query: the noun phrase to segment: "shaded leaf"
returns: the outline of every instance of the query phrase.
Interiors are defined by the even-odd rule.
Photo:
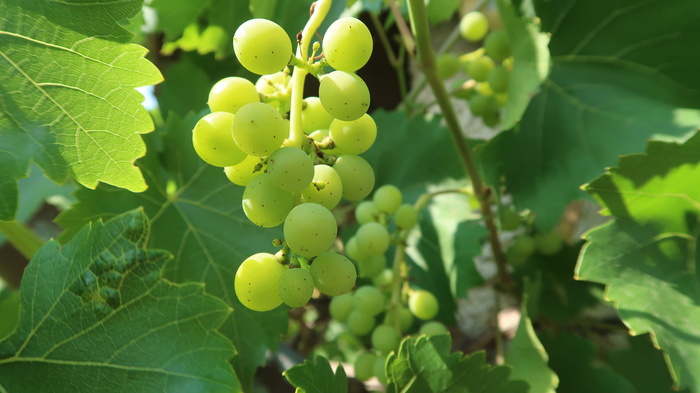
[[[348,393],[348,380],[342,365],[338,365],[335,374],[326,357],[315,355],[310,359],[306,359],[304,363],[293,367],[287,370],[283,373],[286,379],[301,393]]]
[[[0,340],[1,340],[8,336],[15,328],[19,319],[20,303],[19,295],[18,291],[3,286],[3,284],[0,280],[0,316],[3,316],[0,319]]]
[[[474,262],[474,258],[482,253],[482,248],[481,244],[487,233],[486,229],[479,220],[464,221],[459,223],[453,238],[455,255],[451,263],[447,263],[446,266],[450,279],[450,286],[455,297],[458,298],[466,298],[470,289],[484,284],[484,279],[478,271]]]

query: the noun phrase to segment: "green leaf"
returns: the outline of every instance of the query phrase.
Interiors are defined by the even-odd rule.
[[[348,393],[348,381],[342,364],[337,366],[335,374],[326,357],[316,355],[310,359],[306,359],[304,363],[293,367],[285,371],[283,374],[290,384],[297,388],[297,392],[304,393]]]
[[[505,360],[506,364],[513,366],[513,370],[511,374],[511,379],[516,379],[523,380],[529,383],[531,393],[554,393],[559,383],[558,377],[548,366],[548,356],[543,346],[537,337],[527,312],[526,304],[524,301],[521,310],[522,314],[518,328],[514,337],[510,342],[508,351]]]
[[[551,32],[550,50],[552,62],[551,72],[541,91],[531,102],[516,130],[502,133],[489,142],[483,153],[484,166],[494,168],[489,175],[491,184],[496,184],[504,175],[508,193],[512,194],[519,209],[529,208],[535,212],[537,225],[545,230],[555,225],[568,202],[585,197],[578,187],[598,175],[604,167],[614,165],[619,155],[642,151],[647,139],[684,140],[700,123],[700,80],[697,76],[697,65],[700,61],[700,51],[687,51],[700,39],[700,3],[686,0],[653,1],[611,0],[578,1],[574,0],[551,1],[537,0],[535,4],[543,27]],[[655,26],[650,30],[639,26]]]
[[[0,316],[3,316],[0,319],[0,340],[1,340],[8,336],[15,328],[19,319],[20,304],[19,293],[15,290],[3,286],[3,282],[0,280]]]
[[[263,229],[251,224],[242,212],[241,199],[243,188],[229,183],[222,170],[205,164],[195,153],[191,140],[191,131],[199,116],[191,115],[182,120],[171,112],[164,128],[149,136],[151,153],[139,162],[150,187],[145,193],[135,194],[111,187],[100,187],[95,191],[81,190],[76,193],[79,203],[59,216],[58,221],[67,231],[67,236],[88,219],[98,217],[106,218],[127,210],[142,206],[153,227],[148,245],[168,250],[175,255],[175,262],[169,265],[165,273],[167,278],[180,282],[192,281],[205,283],[207,292],[223,299],[235,310],[221,328],[221,332],[233,341],[238,353],[232,362],[244,389],[248,389],[256,368],[265,363],[266,348],[276,349],[281,335],[287,328],[287,309],[282,307],[270,312],[262,313],[249,310],[238,301],[233,289],[234,275],[241,262],[253,253],[273,251],[271,239],[282,237],[279,228]],[[162,154],[157,153],[155,138],[162,135]]]
[[[487,364],[484,351],[465,356],[460,351],[450,354],[451,338],[447,333],[430,337],[422,336],[415,338],[408,338],[402,341],[398,353],[393,353],[389,355],[386,368],[389,381],[387,387],[387,393],[431,393],[446,392],[495,393],[524,393],[528,391],[527,383],[520,381],[510,381],[510,368],[505,366],[492,367]]]
[[[473,259],[482,253],[482,241],[488,233],[480,220],[467,220],[459,223],[453,238],[455,256],[452,260],[452,263],[446,263],[446,269],[450,278],[450,286],[455,297],[458,298],[466,298],[470,289],[484,284],[484,279],[478,271]]]
[[[584,238],[589,242],[583,250],[577,269],[577,278],[607,284],[606,297],[613,302],[632,334],[651,333],[658,346],[664,350],[674,382],[682,388],[700,389],[700,351],[697,344],[700,339],[700,301],[697,248],[700,231],[698,223],[700,194],[700,133],[683,144],[664,142],[650,142],[646,153],[622,157],[618,166],[586,187],[617,219],[588,232]]]
[[[117,23],[134,15],[141,8],[142,0],[120,0],[43,2],[19,0],[0,1],[0,14],[5,16],[0,23],[0,140],[1,190],[0,219],[11,220],[16,209],[17,189],[13,181],[26,175],[30,161],[35,161],[54,182],[62,183],[69,174],[86,187],[95,188],[100,181],[137,192],[145,190],[146,185],[140,172],[132,162],[145,154],[145,146],[139,134],[152,131],[153,124],[146,110],[141,106],[142,96],[133,88],[157,83],[162,80],[159,72],[144,56],[147,49],[130,43],[131,34]]]
[[[82,229],[73,239],[62,247],[56,241],[50,241],[37,252],[25,271],[20,291],[22,305],[17,330],[0,344],[0,392],[47,392],[146,391],[181,392],[185,386],[188,392],[229,392],[240,387],[227,360],[234,354],[231,343],[215,330],[226,318],[230,311],[222,301],[204,293],[202,284],[176,285],[162,279],[163,265],[171,256],[165,251],[143,249],[149,234],[148,220],[142,211],[132,211],[104,223],[99,221]]]

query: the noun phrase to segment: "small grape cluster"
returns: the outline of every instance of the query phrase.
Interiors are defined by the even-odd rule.
[[[235,276],[234,290],[242,304],[253,310],[268,311],[284,303],[292,307],[302,306],[310,300],[315,286],[321,293],[333,296],[349,292],[355,284],[357,274],[353,263],[344,256],[331,250],[337,238],[337,222],[331,210],[342,200],[359,201],[371,194],[375,179],[371,166],[359,155],[371,147],[376,137],[376,122],[367,114],[370,98],[366,83],[354,73],[367,62],[372,52],[372,37],[367,27],[359,19],[348,17],[332,22],[321,43],[315,43],[309,56],[301,49],[293,56],[291,40],[282,27],[267,19],[251,19],[242,24],[233,35],[233,46],[236,57],[246,69],[261,76],[255,84],[241,77],[227,77],[216,83],[211,90],[207,104],[211,111],[196,124],[192,137],[195,151],[206,163],[224,168],[224,173],[232,183],[243,187],[242,207],[247,218],[256,225],[267,228],[283,225],[284,240],[276,239],[273,244],[282,248],[276,254],[258,253],[243,261]],[[303,98],[303,80],[308,73],[320,80],[319,96]],[[334,71],[323,74],[327,66],[334,67]],[[296,72],[300,72],[298,78],[302,83],[295,84]],[[295,96],[301,101],[295,110]],[[290,74],[289,65],[293,65],[295,74]],[[322,56],[315,56],[323,46]]]
[[[564,246],[564,240],[556,230],[537,233],[525,232],[515,237],[506,251],[506,259],[508,263],[515,267],[519,267],[525,264],[530,257],[537,252],[542,255],[547,256],[555,255],[561,251]],[[523,223],[523,217],[512,208],[505,207],[501,215],[502,219],[501,227],[504,231],[515,231],[519,229]]]
[[[504,30],[494,30],[489,32],[489,24],[486,16],[477,11],[472,11],[464,16],[460,22],[460,32],[463,38],[470,42],[478,42],[483,40],[483,47],[459,57],[450,52],[441,55],[437,61],[438,74],[443,78],[453,77],[461,69],[471,78],[467,80],[461,80],[457,83],[453,93],[456,97],[467,100],[472,114],[477,117],[481,117],[485,124],[491,127],[497,126],[500,121],[500,109],[504,107],[508,99],[508,91],[513,63],[512,53],[508,36]]]

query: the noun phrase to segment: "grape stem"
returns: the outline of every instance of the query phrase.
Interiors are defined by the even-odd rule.
[[[465,170],[471,180],[475,195],[479,203],[483,219],[489,235],[489,240],[498,269],[501,289],[516,295],[515,284],[508,270],[505,255],[500,241],[493,211],[491,205],[492,192],[491,188],[484,184],[469,147],[464,137],[452,103],[443,82],[437,73],[436,62],[436,56],[431,43],[429,26],[424,0],[409,0],[408,5],[411,24],[416,38],[417,56],[419,66],[422,70],[437,100]]]

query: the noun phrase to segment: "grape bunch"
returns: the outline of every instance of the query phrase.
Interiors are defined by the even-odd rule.
[[[534,229],[532,223],[527,220],[524,221],[522,216],[512,207],[504,207],[500,214],[501,218],[501,229],[505,231],[520,231],[521,227],[525,224],[525,232],[517,235],[506,250],[506,260],[514,267],[519,267],[524,265],[533,254],[538,253],[545,256],[552,256],[557,254],[564,248],[564,240],[559,233],[555,230],[548,232],[533,233]]]
[[[375,179],[371,166],[359,155],[372,147],[378,129],[368,111],[370,96],[366,83],[354,73],[367,62],[372,52],[372,36],[364,23],[353,17],[337,19],[329,26],[322,41],[314,43],[310,56],[303,56],[300,48],[294,56],[290,38],[278,24],[264,18],[245,21],[236,31],[233,38],[234,53],[242,66],[260,76],[255,84],[241,77],[227,77],[217,82],[210,91],[208,105],[211,111],[195,125],[192,136],[194,148],[203,161],[221,168],[229,181],[244,188],[241,207],[248,219],[257,226],[268,228],[283,225],[284,239],[274,239],[273,244],[282,248],[276,253],[257,253],[244,260],[236,273],[234,287],[238,298],[246,307],[258,311],[268,311],[284,303],[291,307],[298,307],[308,303],[316,287],[323,294],[336,296],[350,291],[355,284],[357,273],[352,261],[334,250],[337,234],[337,222],[331,210],[342,200],[359,201],[371,194]],[[303,84],[294,84],[309,73],[320,81],[319,96],[303,98]],[[329,66],[335,70],[324,73]]]

